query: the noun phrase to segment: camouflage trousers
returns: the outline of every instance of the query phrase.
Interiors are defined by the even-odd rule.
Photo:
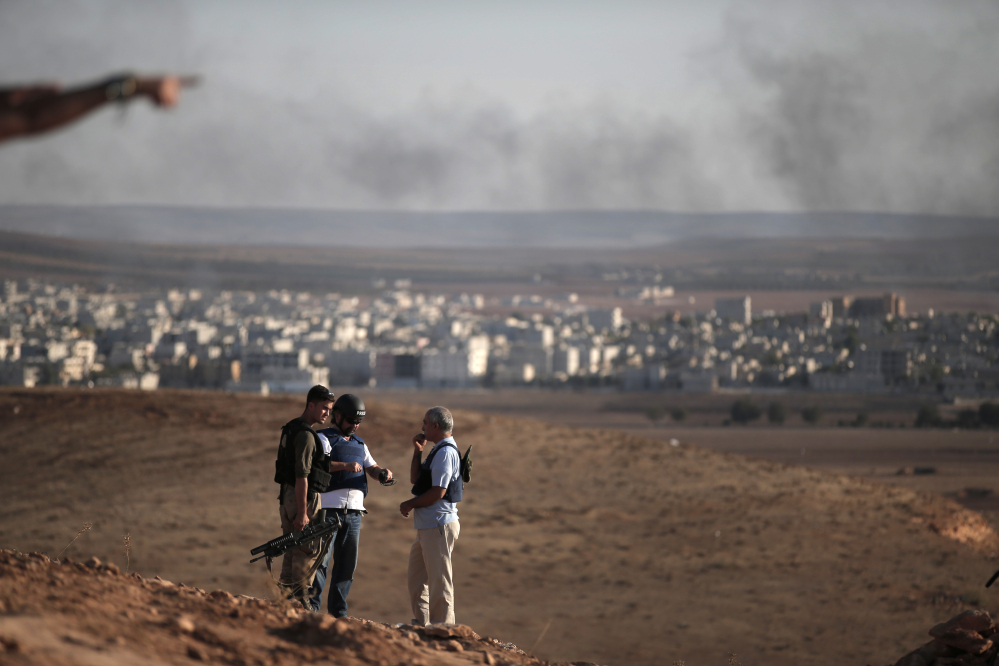
[[[280,581],[292,597],[307,605],[307,596],[315,575],[314,571],[310,573],[320,554],[320,540],[316,539],[299,547],[293,548],[285,554],[281,571]],[[280,508],[281,527],[284,534],[294,531],[294,521],[298,513],[294,486],[283,484]],[[315,520],[320,508],[320,497],[314,493],[309,493],[306,510],[310,522]]]

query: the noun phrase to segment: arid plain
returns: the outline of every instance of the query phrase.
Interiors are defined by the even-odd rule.
[[[666,425],[625,430],[614,410],[593,408],[590,420],[568,424],[542,421],[528,409],[512,407],[501,414],[470,410],[453,396],[458,444],[474,445],[475,475],[461,509],[463,531],[456,550],[457,618],[480,632],[530,648],[548,626],[533,652],[543,658],[616,664],[724,664],[731,652],[747,664],[889,664],[927,639],[926,630],[966,607],[999,608],[999,594],[982,586],[997,565],[999,539],[986,519],[935,492],[893,483],[765,459],[759,448],[787,446],[796,438],[884,449],[897,457],[900,436],[925,433],[882,429],[726,428],[689,424],[666,439]],[[81,560],[94,555],[130,570],[204,588],[265,597],[271,593],[262,563],[248,564],[248,549],[278,534],[272,460],[278,427],[302,410],[299,398],[158,391],[0,390],[1,508],[0,547],[60,554]],[[408,487],[373,488],[362,535],[362,556],[351,597],[351,615],[384,622],[408,621],[404,573],[413,526],[396,511]],[[372,395],[362,431],[379,463],[404,472],[411,452],[407,443],[426,407],[445,395]],[[944,444],[973,449],[983,433],[939,433]],[[744,440],[755,458],[718,450],[727,438],[732,449]],[[976,467],[984,473],[995,469],[993,457],[983,456]],[[127,533],[131,546],[126,560],[123,538]],[[72,541],[86,522],[94,527]]]
[[[726,392],[711,394],[600,391],[542,390],[495,390],[383,391],[378,394],[386,400],[416,404],[447,404],[482,412],[591,429],[609,429],[663,441],[676,440],[722,453],[732,453],[861,478],[866,480],[939,493],[979,511],[999,530],[999,432],[987,430],[914,429],[916,411],[930,399],[926,395],[898,394],[826,394],[800,391]],[[769,423],[765,414],[747,426],[726,425],[733,401],[746,397],[764,410],[772,401],[783,405],[787,421],[778,426]],[[978,407],[980,399],[937,406],[946,419],[955,420],[958,410]],[[818,407],[821,415],[816,425],[807,424],[800,415],[805,407]],[[852,427],[860,414],[866,415],[867,427]],[[678,408],[684,412],[683,421],[675,421],[669,413]]]

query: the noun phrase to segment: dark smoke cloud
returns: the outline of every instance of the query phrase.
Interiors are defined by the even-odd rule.
[[[777,178],[796,208],[807,210],[868,210],[990,216],[999,216],[999,72],[999,41],[999,5],[968,2],[949,15],[937,3],[917,3],[911,8],[941,22],[921,30],[901,27],[869,15],[846,26],[834,23],[827,26],[835,38],[783,48],[772,46],[773,33],[754,16],[732,16],[726,33],[752,79],[767,95],[765,104],[744,113],[743,124],[770,175]]]
[[[670,202],[681,207],[698,208],[707,202],[707,184],[700,180],[689,143],[681,132],[666,118],[623,119],[606,110],[557,109],[544,116],[522,122],[500,102],[471,109],[423,108],[407,116],[380,122],[369,122],[331,147],[330,165],[336,174],[365,194],[368,202],[383,202],[392,206],[494,208],[662,208]]]
[[[81,182],[70,186],[73,171],[53,144],[20,145],[12,149],[23,153],[20,160],[0,160],[1,192],[11,200],[26,191],[51,194],[53,201],[92,203],[117,200],[125,192],[125,201],[222,205],[323,206],[327,207],[438,209],[665,208],[698,209],[711,205],[711,189],[701,176],[688,136],[666,117],[626,117],[607,109],[555,109],[536,119],[519,119],[503,102],[479,102],[475,107],[427,105],[387,118],[378,118],[346,105],[288,105],[219,84],[216,89],[190,94],[190,106],[208,104],[194,117],[177,113],[165,130],[153,110],[134,109],[122,128],[110,118],[92,120],[93,137],[61,136],[59,143],[75,144],[98,155],[88,166],[80,166]],[[142,145],[154,147],[142,153],[131,153]],[[238,109],[236,116],[222,109]],[[225,98],[225,107],[214,98]]]
[[[531,114],[487,93],[436,93],[405,109],[382,110],[352,99],[332,81],[315,82],[315,96],[302,96],[300,83],[277,89],[240,83],[227,48],[194,27],[185,5],[108,2],[95,12],[90,4],[6,3],[0,7],[0,32],[0,77],[8,81],[28,78],[82,79],[122,69],[200,71],[206,75],[206,86],[188,95],[178,110],[164,115],[137,103],[123,115],[107,109],[71,129],[40,140],[9,143],[0,150],[0,202],[86,204],[127,203],[363,209],[452,210],[643,209],[685,211],[780,210],[846,210],[999,216],[999,11],[991,2],[916,1],[879,3],[736,3],[710,48],[692,55],[702,104],[640,108],[625,102],[557,103]],[[302,58],[314,57],[306,44],[290,44],[280,65],[292,73]]]

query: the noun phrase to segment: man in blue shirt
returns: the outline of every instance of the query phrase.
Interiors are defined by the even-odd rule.
[[[408,587],[415,625],[425,625],[431,623],[455,624],[453,575],[451,556],[459,531],[457,507],[463,492],[458,449],[452,435],[453,417],[445,407],[434,407],[426,412],[421,433],[413,437],[414,454],[411,465],[411,475],[413,498],[400,504],[400,511],[405,518],[413,511],[417,537],[411,548],[408,569]],[[421,460],[423,449],[429,441],[434,444],[425,461]]]

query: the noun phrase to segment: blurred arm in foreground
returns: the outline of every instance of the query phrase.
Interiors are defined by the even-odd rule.
[[[57,84],[32,85],[9,88],[0,88],[0,142],[18,137],[43,133],[70,123],[111,102],[123,102],[140,96],[149,98],[157,106],[168,108],[178,104],[181,87],[197,85],[198,77],[182,77],[174,75],[155,77],[138,77],[131,75],[119,75],[91,85],[65,91]]]

